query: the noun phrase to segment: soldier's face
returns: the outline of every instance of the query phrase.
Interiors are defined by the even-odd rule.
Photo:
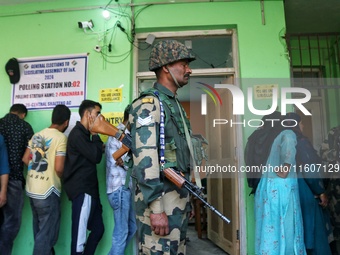
[[[186,85],[189,81],[190,75],[192,72],[192,71],[189,66],[189,61],[185,60],[180,60],[169,65],[169,68],[177,80],[178,84],[182,86]]]

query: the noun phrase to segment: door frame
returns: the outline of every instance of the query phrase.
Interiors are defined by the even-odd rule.
[[[318,80],[319,82],[323,82],[323,67],[301,68],[293,67],[291,68],[292,72],[292,86],[305,88],[311,91],[311,98],[309,102],[305,103],[305,107],[312,113],[312,123],[313,137],[310,137],[311,141],[313,141],[313,146],[318,152],[323,141],[323,140],[327,135],[328,130],[327,123],[327,117],[325,104],[326,100],[326,96],[325,89],[327,89],[327,86],[325,86],[321,83],[317,85],[308,84],[312,78],[306,78],[304,85],[304,78],[298,78],[293,75],[296,73],[302,72],[309,77],[313,77]],[[313,114],[314,111],[318,115]],[[298,109],[294,108],[295,112]],[[300,82],[298,84],[296,80]],[[306,129],[309,127],[305,127]]]

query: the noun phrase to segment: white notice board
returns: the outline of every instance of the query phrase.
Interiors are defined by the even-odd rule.
[[[20,71],[20,81],[16,84],[13,85],[12,96],[12,104],[18,103],[22,103],[29,109],[50,109],[59,104],[63,104],[71,108],[74,107],[78,107],[86,97],[87,69],[88,58],[87,54],[81,54],[77,55],[69,55],[18,59]]]

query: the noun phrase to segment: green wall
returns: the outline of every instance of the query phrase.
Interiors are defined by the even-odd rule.
[[[124,83],[123,91],[124,97],[122,103],[109,103],[103,104],[103,112],[119,112],[124,110],[125,106],[130,100],[131,73],[129,71],[131,63],[129,58],[118,64],[109,64],[104,61],[100,53],[96,53],[93,49],[97,44],[101,45],[102,39],[93,34],[85,34],[78,26],[77,22],[92,19],[95,25],[94,30],[101,31],[106,28],[113,25],[108,22],[115,22],[115,17],[106,23],[101,15],[102,10],[98,9],[91,10],[75,11],[28,15],[22,15],[6,17],[1,17],[2,13],[27,13],[37,10],[46,10],[64,8],[82,7],[88,5],[93,5],[92,1],[57,1],[46,3],[0,7],[0,29],[4,32],[0,44],[2,48],[0,62],[2,67],[0,78],[0,82],[2,86],[0,98],[1,103],[0,116],[6,115],[11,104],[11,92],[12,86],[9,82],[4,66],[8,59],[12,57],[20,58],[83,53],[89,53],[88,62],[88,75],[87,98],[99,101],[99,88],[115,88]],[[106,198],[105,169],[105,159],[98,166],[98,176],[100,184],[101,199],[103,206],[103,217],[105,221],[105,234],[95,254],[107,254],[111,246],[111,238],[113,226],[112,210]],[[33,247],[33,238],[31,210],[28,199],[26,199],[24,208],[20,233],[15,241],[13,254],[31,254]],[[62,197],[62,216],[59,237],[56,247],[56,254],[69,254],[71,225],[71,203],[63,192]],[[40,110],[38,111],[30,111],[26,119],[32,126],[35,132],[40,130],[50,125],[51,110]],[[112,54],[119,55],[131,49],[124,34],[120,34],[115,39]],[[96,1],[96,4],[106,5],[108,1]],[[119,61],[123,58],[114,58],[115,61]],[[126,20],[121,20],[122,24],[125,25]],[[131,246],[128,253],[132,254]],[[77,112],[77,108],[71,110]]]
[[[102,38],[92,34],[86,34],[77,27],[77,22],[92,19],[95,25],[94,30],[99,31],[112,28],[116,20],[120,19],[123,27],[129,27],[128,19],[117,15],[107,22],[102,19],[100,9],[66,10],[71,8],[95,6],[105,6],[108,1],[72,0],[74,1],[61,0],[32,4],[27,4],[15,6],[1,6],[0,13],[0,28],[2,32],[0,63],[3,67],[10,57],[22,58],[26,57],[60,55],[89,52],[87,98],[98,101],[98,91],[102,88],[115,88],[124,83],[123,93],[124,98],[122,103],[113,103],[103,104],[103,112],[122,111],[127,103],[131,100],[135,70],[132,70],[132,54],[127,57],[110,57],[111,63],[105,62],[101,55],[92,49],[97,45],[104,45],[105,40],[110,40],[111,32]],[[221,29],[225,28],[236,27],[239,46],[239,54],[240,74],[242,78],[289,78],[289,69],[288,62],[285,56],[285,49],[279,37],[285,27],[283,7],[283,1],[265,1],[265,25],[262,25],[260,1],[236,1],[229,2],[184,3],[178,4],[156,4],[147,7],[143,5],[137,7],[133,10],[138,16],[135,21],[136,33],[145,32]],[[98,169],[101,196],[104,212],[104,216],[106,230],[96,254],[107,254],[111,244],[111,234],[113,226],[112,211],[106,199],[105,190],[105,168],[103,160]],[[24,208],[22,228],[15,242],[14,254],[29,254],[33,247],[30,206],[27,199]],[[59,238],[56,248],[57,254],[69,254],[71,217],[70,203],[63,193],[62,198],[62,220]],[[247,226],[247,254],[254,254],[254,232],[253,197],[248,196],[250,190],[246,189],[244,199],[245,206]],[[0,83],[2,87],[0,116],[6,115],[11,103],[11,86],[8,77],[3,68],[0,72]],[[51,111],[30,111],[27,120],[33,127],[36,132],[49,125]],[[127,39],[126,35],[117,29],[113,37],[113,51],[109,55],[120,55],[128,51],[131,46]],[[271,100],[255,101],[255,107],[266,109]],[[245,128],[242,133],[244,142],[254,129]],[[65,9],[57,12],[34,14],[39,10],[52,10]],[[246,112],[244,118],[255,118],[252,114]],[[245,92],[248,86],[246,82],[240,85]],[[127,13],[131,13],[129,8],[122,7]],[[131,247],[127,254],[132,254]],[[152,2],[143,0],[138,2]]]

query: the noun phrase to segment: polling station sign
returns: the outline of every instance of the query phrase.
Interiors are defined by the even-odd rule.
[[[87,68],[88,58],[87,54],[78,55],[56,56],[18,59],[20,71],[20,80],[17,84],[13,85],[12,96],[12,104],[19,103],[24,104],[29,109],[49,109],[53,108],[58,104],[64,104],[71,108],[79,106],[86,96]]]

